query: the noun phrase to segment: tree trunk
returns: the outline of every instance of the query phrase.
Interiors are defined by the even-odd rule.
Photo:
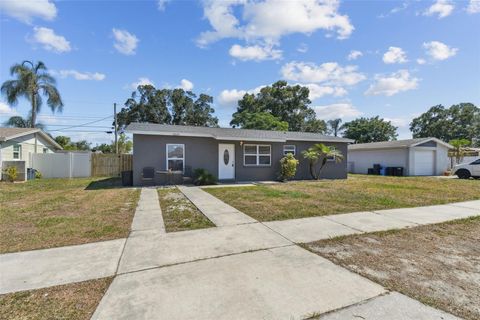
[[[314,164],[311,160],[309,164],[310,173],[313,179],[317,179],[317,177],[315,175]]]
[[[32,108],[31,121],[31,125],[30,123],[31,128],[35,128],[36,120],[36,96],[35,91],[32,95]]]

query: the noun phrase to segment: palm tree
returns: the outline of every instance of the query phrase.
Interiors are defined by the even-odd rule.
[[[6,98],[8,103],[13,106],[17,104],[20,97],[26,98],[31,104],[31,115],[29,123],[32,128],[36,126],[36,117],[41,108],[43,102],[42,95],[47,97],[47,104],[53,112],[62,110],[63,104],[59,93],[55,85],[56,81],[47,71],[45,64],[40,61],[35,65],[30,61],[25,61],[21,64],[15,64],[10,69],[11,75],[17,78],[14,80],[8,80],[3,83],[1,87],[1,92]],[[31,67],[25,66],[30,63]]]
[[[35,127],[38,128],[42,129],[46,126],[44,124],[40,123],[35,124],[35,126],[32,126],[30,117],[27,119],[20,116],[12,116],[3,124],[8,127],[27,128]]]
[[[465,139],[454,139],[449,142],[449,144],[453,146],[454,148],[452,152],[452,159],[454,156],[456,163],[457,164],[458,164],[463,161],[463,160],[465,153],[465,148],[469,146],[470,146],[471,142],[469,140]]]
[[[328,120],[328,122],[327,122],[330,128],[330,133],[333,133],[335,137],[338,136],[339,131],[343,128],[341,126],[342,120],[339,118],[336,119]]]
[[[314,145],[308,149],[302,152],[304,158],[309,160],[309,167],[312,178],[318,180],[320,177],[321,172],[329,159],[333,159],[334,161],[338,163],[342,161],[344,157],[342,153],[333,147],[327,146],[321,143],[319,143]],[[316,165],[321,158],[321,163],[319,169],[315,170]]]

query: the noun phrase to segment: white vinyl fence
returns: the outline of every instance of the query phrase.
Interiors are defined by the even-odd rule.
[[[31,166],[40,172],[44,178],[64,178],[87,177],[91,176],[91,153],[46,153],[44,154],[32,154]]]

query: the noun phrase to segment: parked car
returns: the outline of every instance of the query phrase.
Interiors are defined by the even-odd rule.
[[[454,166],[452,170],[452,174],[456,175],[461,179],[467,179],[471,177],[473,177],[477,179],[480,179],[480,159],[478,159],[472,162],[466,163],[465,163]]]

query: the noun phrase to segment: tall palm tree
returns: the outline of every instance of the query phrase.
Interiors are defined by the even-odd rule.
[[[3,83],[1,87],[1,92],[6,98],[8,103],[13,106],[17,104],[20,97],[26,98],[31,103],[31,115],[29,123],[31,128],[35,127],[37,115],[41,108],[43,102],[42,95],[47,97],[47,104],[53,112],[62,110],[63,104],[61,97],[55,85],[56,81],[47,71],[45,64],[40,61],[35,65],[30,61],[24,61],[23,63],[14,65],[10,68],[10,72],[16,79],[12,80],[8,80]]]
[[[327,122],[330,128],[330,133],[333,133],[335,137],[338,136],[339,131],[341,130],[341,126],[342,120],[339,118],[336,119],[328,120],[328,122]]]

